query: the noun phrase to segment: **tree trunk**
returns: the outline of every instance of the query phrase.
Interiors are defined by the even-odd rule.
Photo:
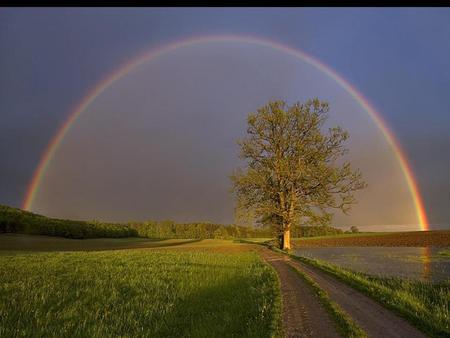
[[[283,237],[284,237],[282,232],[279,232],[278,235],[278,239],[277,237],[278,242],[278,246],[281,250],[283,247]]]
[[[290,227],[288,227],[285,231],[284,229],[282,241],[282,245],[281,249],[284,250],[289,250],[291,249],[290,236]]]

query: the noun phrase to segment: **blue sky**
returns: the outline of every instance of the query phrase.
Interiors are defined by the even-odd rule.
[[[1,8],[0,13],[0,114],[2,131],[0,135],[0,203],[19,206],[29,181],[43,151],[57,129],[77,102],[100,80],[119,65],[136,55],[153,47],[189,36],[219,34],[253,35],[270,39],[300,49],[317,58],[335,70],[362,92],[375,106],[392,128],[406,151],[419,182],[431,223],[450,223],[450,169],[450,44],[450,8],[249,8],[179,8],[111,8],[107,9],[59,8]]]

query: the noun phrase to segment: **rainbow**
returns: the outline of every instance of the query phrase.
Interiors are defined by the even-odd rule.
[[[412,196],[415,205],[417,220],[422,230],[430,230],[423,201],[415,178],[406,156],[399,143],[380,114],[360,92],[335,71],[325,64],[300,50],[270,40],[252,36],[218,35],[209,36],[193,37],[180,40],[155,48],[129,61],[107,76],[90,91],[68,116],[48,145],[34,173],[23,200],[23,208],[27,210],[31,209],[45,173],[66,134],[87,107],[112,84],[127,74],[136,67],[144,63],[181,48],[198,44],[222,42],[242,42],[272,48],[293,56],[313,66],[334,80],[353,97],[370,116],[379,128],[394,152],[402,170]]]

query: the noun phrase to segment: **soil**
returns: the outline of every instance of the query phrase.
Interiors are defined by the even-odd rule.
[[[333,247],[356,246],[379,246],[396,247],[400,246],[407,247],[450,247],[450,230],[441,230],[439,231],[428,231],[408,232],[394,233],[390,234],[347,237],[341,237],[337,236],[328,238],[308,239],[295,239],[294,243],[296,247]]]

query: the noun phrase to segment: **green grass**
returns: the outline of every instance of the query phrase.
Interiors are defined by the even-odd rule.
[[[450,257],[450,250],[442,250],[438,252],[437,256],[440,257]]]
[[[273,238],[266,237],[264,238],[246,238],[236,239],[238,240],[242,240],[243,242],[254,243],[262,243],[270,240]]]
[[[318,268],[334,276],[374,299],[406,319],[418,328],[432,337],[450,337],[450,285],[448,282],[439,284],[396,278],[382,278],[348,270],[319,260],[291,255],[291,257]]]
[[[0,257],[0,337],[35,337],[114,337],[219,337],[230,336],[262,337],[279,336],[281,332],[281,302],[278,278],[275,271],[262,261],[255,252],[238,252],[232,254],[202,250],[200,243],[191,243],[191,250],[144,249],[89,252],[68,252],[5,254]]]
[[[330,299],[326,291],[322,290],[318,284],[314,280],[298,269],[291,266],[291,267],[311,288],[329,314],[331,315],[335,322],[339,331],[343,337],[354,338],[361,338],[368,337],[366,333],[353,321],[351,317],[346,314],[335,302]]]

